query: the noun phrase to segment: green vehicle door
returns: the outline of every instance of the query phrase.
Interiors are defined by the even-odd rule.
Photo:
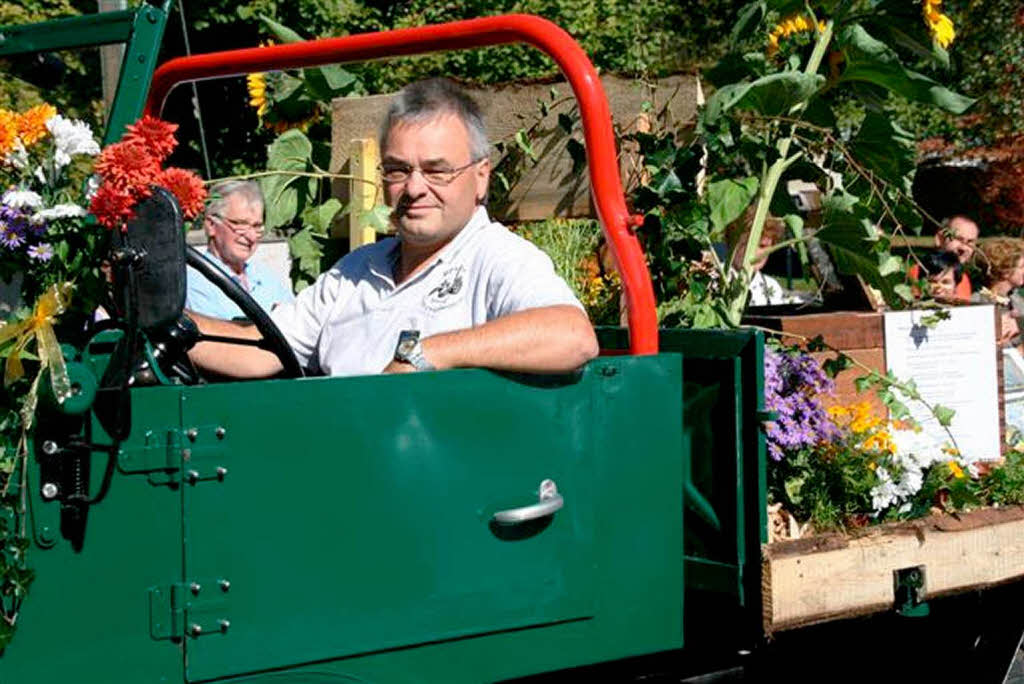
[[[182,390],[182,432],[188,436],[183,492],[185,585],[190,586],[184,618],[187,680],[194,681],[412,648],[515,632],[524,643],[545,641],[542,629],[615,618],[601,615],[602,607],[620,605],[605,598],[616,554],[648,554],[628,561],[648,565],[641,574],[614,578],[635,612],[643,603],[668,616],[621,640],[623,655],[681,646],[682,557],[668,559],[659,541],[638,537],[639,520],[652,520],[652,508],[660,510],[667,549],[681,534],[681,445],[677,429],[633,437],[639,410],[678,423],[680,361],[676,355],[599,362],[578,377],[510,378],[482,370],[395,376],[311,379],[192,387]],[[550,479],[565,502],[560,511],[518,524],[496,523],[495,513],[539,504],[539,486]],[[589,661],[585,643],[553,653],[563,667]],[[529,673],[531,666],[506,655],[491,677]],[[480,680],[480,673],[453,669],[433,681]],[[619,373],[636,382],[656,391],[630,392]],[[661,589],[653,596],[645,573],[660,576]],[[644,468],[622,466],[636,457],[650,460]]]

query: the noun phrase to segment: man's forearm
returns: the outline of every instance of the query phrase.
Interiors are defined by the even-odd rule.
[[[215,342],[199,342],[189,353],[190,358],[199,368],[229,377],[240,378],[255,378],[272,376],[281,370],[281,363],[274,354],[254,346]],[[261,339],[261,335],[255,327],[200,315],[192,312],[187,312],[203,334],[257,340]]]
[[[552,306],[523,311],[501,317],[474,328],[435,335],[424,339],[422,343],[424,355],[436,368],[481,367],[511,371],[550,373],[566,372],[576,369],[597,355],[598,345],[592,326],[584,313],[573,306]]]

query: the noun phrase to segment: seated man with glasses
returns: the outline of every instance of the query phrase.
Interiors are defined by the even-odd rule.
[[[205,256],[246,290],[263,309],[270,311],[278,305],[293,301],[292,288],[270,269],[253,258],[264,232],[263,216],[264,202],[260,187],[255,181],[235,181],[220,182],[210,189],[211,200],[200,221],[208,239],[208,248]],[[189,266],[187,276],[188,284],[186,306],[189,310],[208,316],[221,319],[242,318],[243,312],[217,288],[196,271]]]
[[[555,273],[551,260],[537,247],[492,221],[483,205],[490,177],[489,144],[478,105],[449,80],[434,79],[409,85],[396,97],[387,114],[381,132],[381,168],[385,197],[397,235],[349,253],[300,294],[294,303],[279,306],[271,316],[303,365],[333,375],[411,372],[462,367],[479,367],[522,372],[567,372],[579,367],[598,354],[597,341],[587,315],[567,284]],[[276,373],[282,367],[277,357],[255,347],[230,346],[208,341],[197,344],[189,354],[200,367],[231,377],[262,377]],[[256,331],[197,316],[198,328],[206,334],[257,337]]]

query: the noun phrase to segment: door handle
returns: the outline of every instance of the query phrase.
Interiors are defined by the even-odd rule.
[[[551,515],[561,509],[564,504],[563,497],[558,493],[556,483],[550,479],[545,479],[540,483],[538,493],[539,503],[523,507],[498,511],[493,514],[494,521],[504,524],[514,524],[533,520]]]

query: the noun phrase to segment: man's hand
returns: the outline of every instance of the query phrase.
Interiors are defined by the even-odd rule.
[[[392,374],[411,373],[416,372],[416,368],[412,364],[394,359],[381,371],[384,374]]]

